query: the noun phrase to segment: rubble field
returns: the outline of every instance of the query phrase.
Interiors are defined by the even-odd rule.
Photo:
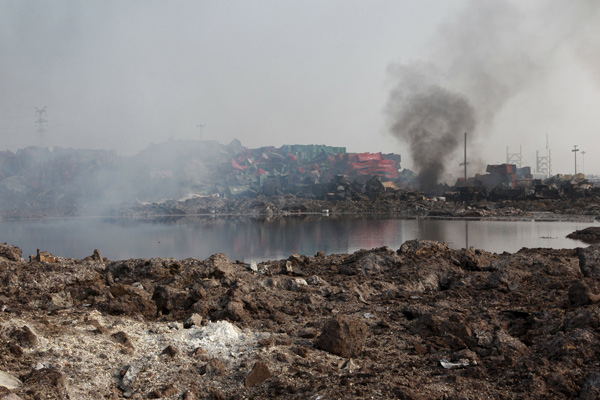
[[[133,156],[120,156],[113,150],[98,150],[51,147],[27,147],[16,152],[0,151],[0,219],[41,217],[190,215],[194,214],[281,215],[300,212],[365,213],[411,216],[452,217],[486,217],[527,216],[534,212],[564,215],[581,215],[597,217],[600,213],[600,188],[595,187],[596,180],[582,175],[557,175],[543,179],[534,179],[529,167],[518,168],[513,164],[488,165],[486,172],[467,179],[458,179],[454,187],[443,183],[431,184],[426,194],[416,191],[422,187],[419,175],[408,169],[401,169],[400,155],[392,153],[347,153],[345,148],[320,145],[285,145],[279,148],[271,146],[254,149],[245,148],[237,139],[226,145],[213,141],[198,141],[186,140],[152,144]]]
[[[600,246],[574,249],[523,249],[516,253],[495,254],[475,249],[452,250],[442,242],[416,240],[406,242],[398,249],[380,248],[345,254],[291,255],[288,259],[246,264],[217,253],[205,260],[147,259],[108,261],[97,251],[84,260],[68,259],[42,251],[26,262],[18,247],[0,244],[0,399],[228,399],[261,398],[320,399],[342,398],[421,399],[597,399],[600,395],[600,286]]]
[[[110,215],[135,218],[144,217],[194,215],[205,214],[220,215],[285,216],[290,214],[307,213],[356,214],[372,214],[407,217],[458,218],[526,218],[553,219],[600,219],[600,190],[594,189],[584,197],[555,199],[535,199],[491,201],[487,199],[479,200],[463,201],[441,197],[429,197],[420,192],[399,190],[362,194],[356,193],[353,198],[344,200],[329,200],[298,197],[293,195],[261,196],[245,198],[198,197],[181,201],[170,200],[160,203],[141,204],[113,209]]]

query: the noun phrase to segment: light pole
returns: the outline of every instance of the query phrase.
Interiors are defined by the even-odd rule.
[[[585,161],[584,157],[586,153],[585,151],[581,151],[582,157],[582,173],[585,174]]]
[[[577,159],[576,155],[579,150],[577,145],[574,145],[574,149],[571,151],[574,152],[575,166],[575,175],[577,175]]]

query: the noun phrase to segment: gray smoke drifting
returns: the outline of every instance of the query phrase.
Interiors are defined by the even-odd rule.
[[[399,83],[391,95],[388,105],[388,111],[393,117],[391,131],[398,137],[408,141],[414,164],[419,173],[419,181],[421,190],[430,193],[434,191],[437,183],[444,172],[447,160],[447,156],[452,154],[459,144],[463,132],[473,132],[475,128],[475,112],[473,108],[465,97],[450,91],[433,82],[422,72],[428,68],[421,66],[396,66],[394,72],[395,76],[400,78]]]
[[[598,72],[597,35],[599,31],[600,1],[582,0],[568,2],[553,0],[535,2],[489,1],[471,0],[457,17],[441,26],[432,41],[430,61],[390,66],[389,72],[394,84],[386,108],[390,132],[401,141],[407,143],[421,183],[421,190],[430,191],[439,182],[451,162],[457,165],[456,152],[461,146],[464,132],[468,132],[470,143],[476,141],[478,135],[490,131],[497,115],[509,101],[526,88],[550,76],[549,72],[567,55],[586,67],[595,76]]]

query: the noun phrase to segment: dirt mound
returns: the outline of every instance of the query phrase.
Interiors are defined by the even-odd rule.
[[[409,241],[396,250],[385,247],[348,254],[307,256],[300,255],[250,266],[230,261],[220,253],[203,260],[145,259],[110,261],[99,256],[78,260],[57,257],[57,263],[21,259],[19,249],[5,244],[0,250],[0,398],[10,394],[24,399],[43,398],[99,399],[140,398],[193,399],[232,398],[425,398],[429,399],[532,398],[593,398],[599,391],[600,319],[596,264],[600,254],[598,246],[571,250],[525,249],[513,254],[495,254],[473,249],[451,250],[444,242]]]

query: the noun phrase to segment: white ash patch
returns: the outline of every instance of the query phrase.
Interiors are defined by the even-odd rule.
[[[258,337],[254,332],[240,329],[227,321],[210,322],[204,326],[184,329],[182,323],[164,322],[145,322],[121,316],[117,317],[100,314],[97,310],[75,316],[47,316],[51,325],[60,326],[60,330],[49,334],[38,319],[22,317],[0,318],[0,330],[6,331],[26,325],[36,334],[38,341],[35,347],[22,349],[27,354],[36,355],[31,369],[45,367],[55,368],[63,373],[67,381],[67,390],[71,398],[82,399],[105,399],[109,394],[109,389],[119,382],[120,371],[125,367],[132,365],[140,367],[140,372],[133,386],[134,390],[140,390],[139,385],[149,380],[154,381],[156,387],[173,382],[182,369],[193,371],[199,360],[191,355],[196,348],[201,347],[205,350],[207,356],[221,359],[230,368],[236,368],[242,362],[256,358]],[[123,346],[115,341],[110,335],[120,331],[125,332],[135,348],[129,353],[123,353]],[[100,334],[86,321],[85,318],[97,320],[109,330],[109,334]],[[168,345],[180,350],[174,359],[162,353]]]

